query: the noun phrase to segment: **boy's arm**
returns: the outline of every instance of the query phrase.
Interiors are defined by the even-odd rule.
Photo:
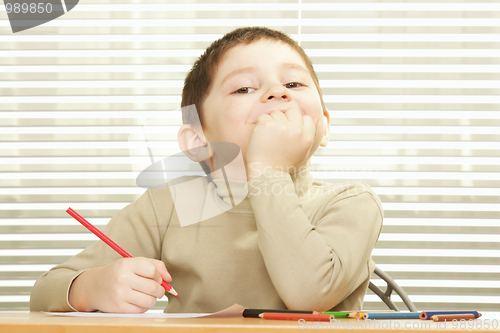
[[[78,311],[69,304],[68,296],[71,283],[83,272],[91,268],[106,265],[123,257],[101,240],[98,240],[78,254],[70,258],[66,262],[56,266],[39,277],[32,289],[30,301],[30,311]],[[151,191],[160,191],[158,190],[148,190],[134,202],[128,205],[116,214],[106,226],[103,232],[122,248],[133,256],[160,259],[161,253],[161,243],[166,227],[160,228],[161,223],[158,223],[156,205],[152,199]],[[87,232],[82,225],[82,231]],[[79,225],[76,219],[74,224]]]
[[[280,297],[289,309],[327,311],[341,302],[369,278],[371,273],[368,268],[368,263],[371,258],[371,253],[380,233],[383,216],[378,200],[367,186],[352,193],[343,193],[331,198],[322,211],[318,210],[314,226],[304,212],[295,191],[290,175],[285,172],[276,170],[266,172],[251,180],[249,184],[249,199],[253,208],[257,225],[259,246],[272,281]],[[273,184],[280,187],[280,191],[271,191]]]

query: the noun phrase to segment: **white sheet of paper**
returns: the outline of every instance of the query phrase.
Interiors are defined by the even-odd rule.
[[[138,318],[198,318],[202,317],[207,318],[232,318],[241,317],[245,307],[238,304],[235,304],[227,308],[218,312],[212,313],[167,313],[149,314],[145,313],[141,314],[113,313],[108,313],[86,312],[42,312],[49,315],[61,316],[74,317],[115,317]]]

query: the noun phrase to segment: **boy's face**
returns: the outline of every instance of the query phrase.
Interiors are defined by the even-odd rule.
[[[268,114],[275,110],[285,111],[292,107],[298,108],[303,115],[310,115],[313,119],[316,126],[316,137],[311,150],[311,155],[315,152],[319,145],[326,146],[328,138],[325,127],[330,125],[328,114],[324,115],[318,91],[300,55],[286,44],[277,41],[259,40],[248,45],[242,44],[235,46],[226,53],[220,64],[214,80],[212,88],[203,105],[204,127],[204,133],[211,142],[231,142],[239,145],[244,159],[246,155],[246,150],[257,118],[262,114]]]

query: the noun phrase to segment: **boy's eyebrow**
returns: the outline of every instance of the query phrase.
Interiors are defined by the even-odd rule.
[[[243,67],[245,68],[238,69],[228,74],[223,80],[221,84],[222,84],[226,81],[232,77],[243,73],[256,71],[254,67]],[[306,69],[298,64],[294,63],[282,63],[281,66],[282,69],[295,69],[306,73],[307,74],[309,73]]]

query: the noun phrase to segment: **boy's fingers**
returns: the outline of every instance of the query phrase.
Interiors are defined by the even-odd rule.
[[[156,270],[159,274],[160,278],[168,282],[172,281],[172,278],[167,269],[163,261],[159,260],[152,259],[148,259],[154,264],[156,268]]]
[[[283,121],[287,120],[287,118],[282,111],[278,110],[273,110],[270,114],[269,116],[275,120],[279,121]]]
[[[161,298],[164,296],[165,292],[164,288],[155,281],[140,276],[136,276],[131,282],[130,287],[134,290],[156,298]]]
[[[173,280],[172,279],[166,268],[164,263],[159,260],[147,258],[136,258],[142,260],[137,260],[135,265],[132,266],[134,273],[140,276],[155,280],[156,282],[160,278],[164,279],[168,282]]]
[[[261,114],[261,116],[260,114],[256,120],[256,124],[258,124],[260,122],[266,122],[272,120],[272,117],[270,115],[266,114]]]
[[[130,304],[146,310],[142,312],[144,312],[156,304],[157,298],[155,295],[153,295],[136,290],[134,290],[129,296],[127,300],[127,302]]]
[[[289,121],[294,122],[298,122],[296,123],[302,122],[302,114],[300,110],[296,107],[292,107],[286,111],[285,114]]]
[[[130,267],[135,274],[144,277],[152,279],[155,279],[157,274],[155,266],[152,264],[148,258],[138,257],[137,258],[133,258],[131,262],[132,263]]]

